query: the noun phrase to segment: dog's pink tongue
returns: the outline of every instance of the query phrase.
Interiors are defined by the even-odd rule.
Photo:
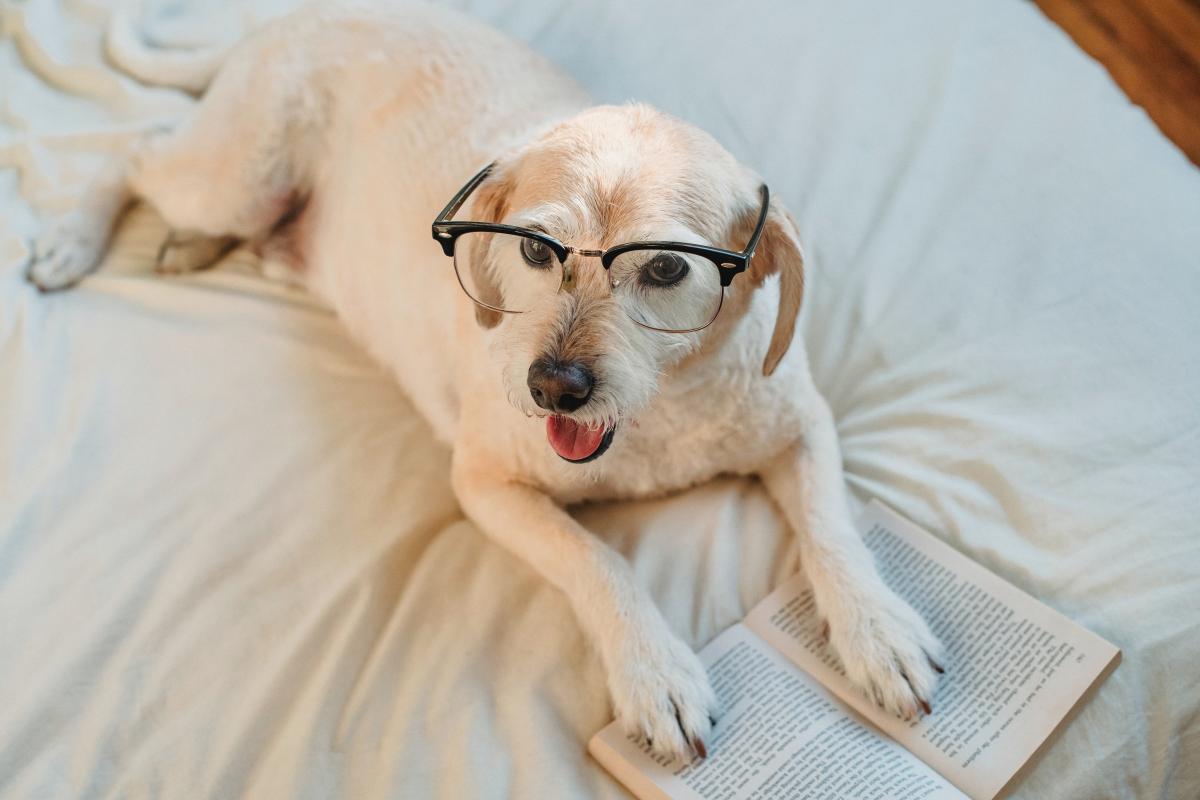
[[[603,428],[590,429],[567,417],[554,415],[547,419],[546,432],[549,443],[556,453],[565,459],[576,461],[589,457],[599,448],[605,432]]]

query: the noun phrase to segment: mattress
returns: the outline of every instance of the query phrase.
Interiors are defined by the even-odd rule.
[[[151,211],[132,211],[101,271],[73,292],[41,297],[21,277],[39,220],[76,202],[90,172],[141,128],[180,119],[194,99],[123,78],[104,61],[99,38],[111,9],[95,0],[0,2],[0,760],[0,796],[8,798],[624,797],[623,790],[585,754],[585,740],[611,718],[603,674],[561,595],[465,521],[448,486],[449,456],[389,377],[350,342],[332,313],[303,293],[263,279],[251,255],[237,251],[212,272],[159,278],[149,266],[164,229]],[[1120,646],[1125,660],[1012,793],[1014,798],[1197,798],[1200,787],[1200,173],[1071,41],[1028,3],[973,0],[737,2],[468,0],[455,4],[530,43],[573,74],[602,101],[646,100],[701,125],[765,178],[794,213],[809,254],[809,289],[800,323],[815,378],[835,410],[854,504],[876,496],[992,570]],[[699,648],[797,567],[793,540],[757,481],[726,478],[662,500],[581,506],[578,517],[627,555],[676,631]],[[151,1],[145,21],[149,39],[178,47],[225,40],[287,5]]]

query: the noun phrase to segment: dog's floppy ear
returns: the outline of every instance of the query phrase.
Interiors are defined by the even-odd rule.
[[[763,374],[768,376],[773,373],[791,344],[804,293],[804,261],[796,224],[790,214],[780,207],[772,200],[762,235],[748,267],[747,276],[755,286],[760,286],[770,274],[778,274],[780,295],[775,325],[763,364]]]
[[[508,204],[513,186],[509,177],[493,172],[476,191],[472,201],[472,217],[479,222],[500,223],[508,213]],[[482,295],[479,299],[497,306],[501,298],[499,288],[490,276],[486,259],[486,245],[492,237],[472,236],[467,256],[476,288]],[[492,328],[499,324],[503,316],[501,313],[476,304],[474,309],[477,322],[481,327]]]

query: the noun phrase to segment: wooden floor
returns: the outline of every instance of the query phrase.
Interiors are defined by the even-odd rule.
[[[1163,132],[1177,144],[1195,164],[1200,165],[1200,0],[1034,0],[1044,13],[1066,31],[1080,47],[1102,63],[1133,102],[1143,107]]]

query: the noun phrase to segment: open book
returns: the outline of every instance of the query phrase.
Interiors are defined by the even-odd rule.
[[[933,702],[933,715],[907,723],[882,711],[850,685],[834,655],[824,646],[810,590],[801,575],[786,581],[752,610],[745,620],[720,634],[699,653],[724,710],[708,746],[709,758],[688,763],[655,758],[639,738],[625,736],[615,722],[596,734],[588,745],[591,754],[641,800],[668,798],[743,800],[749,798],[890,798],[894,800],[990,799],[998,796],[1049,739],[1071,711],[1119,663],[1119,649],[1014,587],[875,501],[860,519],[860,531],[888,585],[917,609],[945,645],[944,674]]]

